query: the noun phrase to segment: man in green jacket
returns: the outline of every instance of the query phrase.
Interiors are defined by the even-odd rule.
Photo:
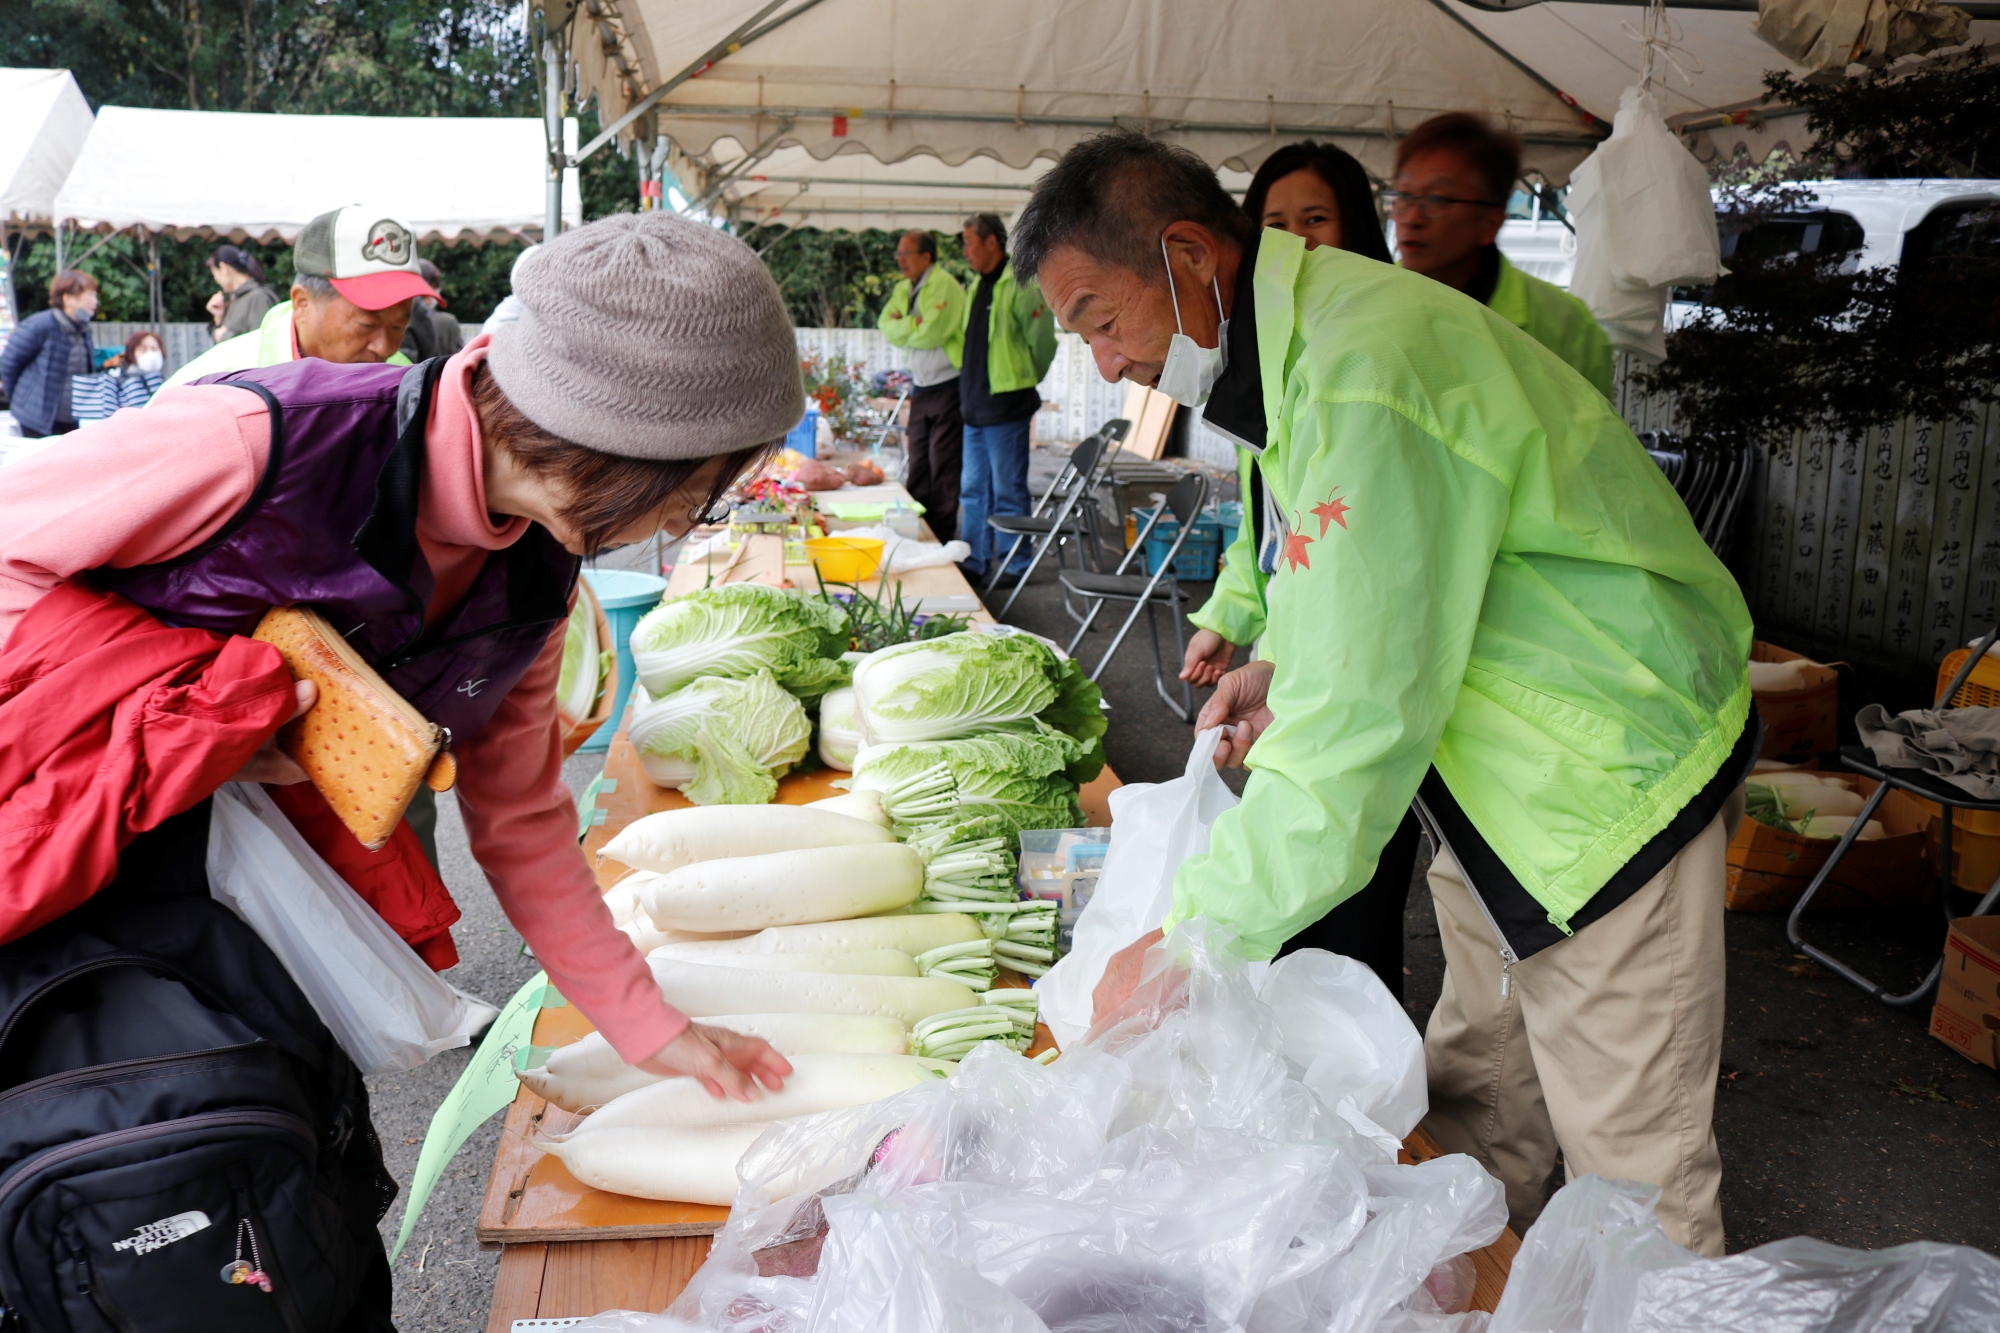
[[[988,515],[1027,514],[1029,507],[1027,479],[1031,421],[1041,405],[1037,387],[1056,354],[1055,321],[1033,279],[1018,279],[1006,252],[1006,227],[996,214],[982,213],[967,219],[962,232],[966,260],[980,277],[967,305],[961,352],[960,405],[964,423],[964,448],[960,481],[961,535],[972,551],[961,567],[969,579],[984,580],[995,546]],[[1018,578],[1026,569],[1030,556],[1025,543],[1008,575]]]
[[[376,210],[352,205],[316,217],[304,226],[294,248],[295,276],[288,300],[271,308],[255,332],[228,339],[180,368],[166,384],[186,384],[207,376],[273,365],[308,356],[339,363],[411,364],[400,351],[414,297],[441,298],[420,272],[414,237],[406,226]]]
[[[1358,889],[1413,798],[1442,840],[1430,877],[1449,971],[1426,1036],[1432,1131],[1447,1149],[1474,1154],[1505,1183],[1515,1225],[1532,1223],[1559,1148],[1567,1168],[1661,1186],[1660,1216],[1672,1238],[1705,1254],[1721,1253],[1720,1168],[1711,1122],[1722,1030],[1724,850],[1731,798],[1757,747],[1746,668],[1752,623],[1735,581],[1701,541],[1682,503],[1605,399],[1560,359],[1491,310],[1420,276],[1249,224],[1205,164],[1183,150],[1123,132],[1081,143],[1043,177],[1017,227],[1019,263],[1038,278],[1061,323],[1086,338],[1105,377],[1161,385],[1205,404],[1207,423],[1256,453],[1283,527],[1260,662],[1227,675],[1201,721],[1237,726],[1222,758],[1253,769],[1241,804],[1215,822],[1209,852],[1180,866],[1167,925],[1203,916],[1259,959]],[[1157,930],[1115,956],[1097,992],[1100,1017],[1126,1002]]]
[[[878,327],[892,345],[909,350],[912,385],[906,434],[906,488],[925,509],[928,523],[941,542],[953,540],[957,524],[963,431],[959,389],[967,299],[960,283],[936,262],[936,237],[928,230],[911,230],[899,238],[894,257],[902,274],[878,320]]]

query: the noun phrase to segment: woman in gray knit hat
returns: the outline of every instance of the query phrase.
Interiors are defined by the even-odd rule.
[[[695,1024],[666,1004],[645,960],[614,924],[576,841],[576,811],[563,783],[554,690],[581,557],[658,533],[680,536],[776,447],[801,414],[804,396],[792,329],[776,286],[755,254],[729,235],[662,211],[609,217],[547,242],[516,278],[522,316],[450,357],[407,368],[301,360],[162,391],[152,408],[85,427],[61,450],[0,473],[0,649],[41,594],[81,574],[174,625],[247,635],[270,605],[313,604],[402,696],[449,733],[458,768],[457,798],[475,854],[501,905],[558,988],[629,1062],[661,1075],[692,1074],[714,1095],[749,1101],[782,1084],[791,1067],[763,1041]],[[404,889],[422,908],[379,911],[437,968],[457,961],[443,924],[457,917],[441,882],[402,839]],[[202,866],[167,866],[168,846],[202,846],[183,828],[177,842],[140,832],[122,859],[128,873],[203,876]],[[331,1310],[315,1329],[386,1314],[386,1267],[378,1251],[353,1315]],[[268,744],[235,777],[249,782],[300,783],[305,775]],[[310,788],[291,787],[283,802],[314,802]],[[206,802],[168,824],[208,817]],[[298,711],[312,706],[311,685],[299,685]]]

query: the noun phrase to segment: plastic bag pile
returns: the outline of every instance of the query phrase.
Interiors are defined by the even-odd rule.
[[[1486,1316],[1461,1314],[1471,1297],[1470,1251],[1494,1241],[1506,1222],[1501,1186],[1469,1157],[1450,1156],[1417,1166],[1396,1165],[1395,1146],[1425,1112],[1419,1035],[1383,986],[1358,962],[1307,950],[1274,964],[1257,995],[1244,970],[1191,925],[1172,938],[1189,963],[1188,982],[1159,1009],[1140,1007],[1046,1067],[999,1048],[976,1050],[949,1080],[919,1086],[886,1101],[772,1127],[744,1159],[739,1199],[706,1264],[666,1316],[606,1313],[577,1326],[593,1333],[677,1333],[692,1328],[742,1333],[1186,1333],[1481,1329]]]

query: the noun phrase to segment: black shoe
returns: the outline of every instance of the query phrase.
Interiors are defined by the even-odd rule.
[[[992,585],[993,591],[1012,590],[1022,583],[1025,577],[1025,572],[1005,572]]]

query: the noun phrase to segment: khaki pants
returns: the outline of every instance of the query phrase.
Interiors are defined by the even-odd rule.
[[[1655,1184],[1664,1191],[1657,1211],[1669,1238],[1704,1255],[1721,1255],[1725,1245],[1718,1195],[1721,1171],[1712,1120],[1724,1016],[1724,916],[1726,816],[1719,816],[1653,879],[1604,918],[1513,966],[1505,999],[1498,943],[1449,853],[1440,852],[1428,872],[1448,971],[1424,1038],[1431,1108],[1425,1125],[1445,1150],[1471,1154],[1504,1182],[1513,1228],[1523,1233],[1540,1213],[1559,1147],[1568,1177],[1588,1173]]]

